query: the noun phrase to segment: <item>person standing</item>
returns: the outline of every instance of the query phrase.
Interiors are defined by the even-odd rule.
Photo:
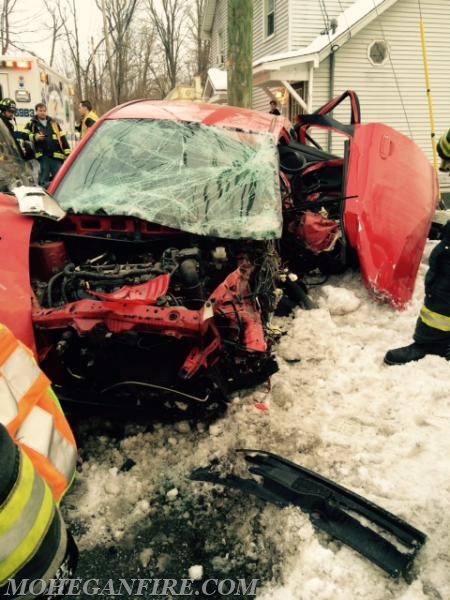
[[[28,136],[28,139],[34,143],[35,157],[39,162],[40,166],[39,179],[39,184],[46,189],[54,177],[71,151],[64,131],[62,131],[57,121],[51,117],[47,115],[47,106],[43,103],[38,103],[35,107],[36,114],[24,128],[24,134]]]
[[[270,103],[270,108],[269,113],[271,114],[278,115],[282,115],[277,107],[277,103],[275,100],[271,100]]]
[[[16,128],[15,123],[15,116],[17,108],[15,101],[9,98],[5,98],[0,101],[0,120],[3,122],[10,133],[18,150],[21,157],[25,158],[24,152],[20,144],[19,139],[19,133]]]
[[[429,268],[425,278],[425,295],[424,302],[417,320],[413,337],[414,342],[407,346],[390,350],[385,355],[384,362],[389,365],[398,365],[419,360],[430,354],[440,356],[450,360],[450,219],[443,228],[441,240],[432,251],[429,258]]]
[[[0,597],[20,598],[51,597],[62,597],[67,578],[71,578],[77,564],[78,552],[76,545],[62,518],[59,506],[74,477],[77,459],[77,445],[71,429],[48,379],[39,368],[31,351],[18,340],[9,328],[0,323]],[[35,591],[31,593],[14,593],[31,582]],[[53,589],[53,593],[43,593],[47,586]]]
[[[89,128],[93,126],[97,122],[99,118],[97,114],[93,110],[92,103],[88,100],[81,100],[79,106],[79,111],[81,118],[81,122],[74,127],[80,134],[81,139],[85,136]]]

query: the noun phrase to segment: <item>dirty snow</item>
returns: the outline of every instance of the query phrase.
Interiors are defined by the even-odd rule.
[[[136,545],[136,571],[119,576],[162,577],[174,552],[182,547],[182,534],[167,540],[163,549],[149,540],[139,546],[139,531],[176,509],[188,529],[196,515],[215,505],[218,512],[227,510],[219,535],[214,520],[210,522],[211,534],[227,540],[240,538],[244,562],[252,565],[252,577],[260,578],[259,567],[275,557],[277,562],[258,589],[257,600],[414,600],[450,598],[450,393],[450,363],[433,355],[405,366],[386,367],[382,360],[387,349],[409,343],[422,300],[426,258],[435,242],[429,242],[410,307],[402,313],[371,301],[356,272],[329,279],[325,286],[314,288],[312,294],[320,307],[311,311],[298,310],[292,318],[277,318],[273,324],[285,331],[277,350],[280,371],[272,377],[270,390],[266,386],[234,396],[226,415],[209,426],[184,422],[173,425],[124,425],[123,435],[91,432],[81,439],[83,461],[75,486],[64,502],[66,521],[79,526],[76,535],[82,553],[105,548]],[[395,513],[428,535],[428,540],[415,561],[414,579],[410,584],[389,578],[385,573],[351,549],[314,530],[307,515],[294,508],[280,509],[234,491],[211,492],[212,485],[190,481],[187,476],[194,468],[207,465],[212,459],[234,460],[233,449],[244,447],[268,450],[317,471]],[[211,567],[195,556],[179,562],[178,577],[218,577],[235,558],[233,544],[217,549],[211,540]],[[233,494],[234,502],[240,502],[238,511],[227,509],[227,494]],[[252,524],[258,522],[257,534]]]

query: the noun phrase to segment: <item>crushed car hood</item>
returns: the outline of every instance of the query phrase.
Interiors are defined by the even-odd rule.
[[[350,147],[345,193],[347,198],[345,206],[344,219],[345,229],[351,245],[357,252],[364,283],[375,298],[386,300],[399,309],[404,307],[411,299],[418,270],[438,197],[437,177],[426,156],[414,142],[394,129],[382,124],[355,125],[355,132]]]

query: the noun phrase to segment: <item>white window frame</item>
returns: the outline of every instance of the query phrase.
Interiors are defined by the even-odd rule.
[[[265,37],[269,38],[275,35],[275,8],[276,0],[264,0],[264,25]],[[273,31],[269,32],[269,26],[271,23],[272,30]]]
[[[225,30],[221,29],[217,32],[217,58],[218,66],[224,66],[225,62],[225,50],[224,31]]]

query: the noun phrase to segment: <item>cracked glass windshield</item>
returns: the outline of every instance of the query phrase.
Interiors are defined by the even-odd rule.
[[[126,119],[106,121],[95,131],[54,194],[62,208],[78,213],[134,216],[166,226],[197,234],[235,239],[243,238],[268,239],[281,237],[281,208],[278,169],[278,156],[275,139],[269,134],[251,133],[208,127],[201,124],[171,121]]]

